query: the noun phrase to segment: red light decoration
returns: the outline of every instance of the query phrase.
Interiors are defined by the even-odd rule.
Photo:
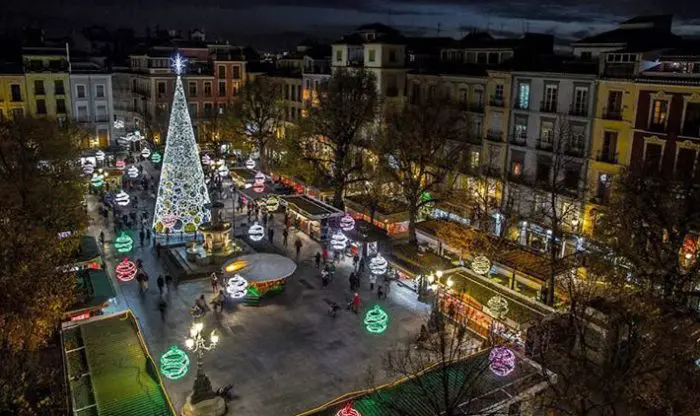
[[[351,402],[349,402],[341,409],[336,413],[336,416],[362,416],[360,412],[353,408]]]
[[[125,167],[125,161],[121,159],[120,159],[116,161],[116,167],[120,169],[126,168]]]
[[[252,188],[254,192],[258,193],[262,193],[264,190],[264,184],[255,184]]]
[[[115,270],[117,278],[121,281],[126,282],[133,280],[136,275],[137,271],[136,265],[127,258],[125,258],[116,266]]]

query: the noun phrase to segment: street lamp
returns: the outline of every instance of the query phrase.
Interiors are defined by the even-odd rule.
[[[211,382],[202,370],[203,358],[204,353],[213,349],[218,345],[219,337],[215,330],[209,334],[209,343],[203,335],[204,326],[202,322],[194,322],[189,333],[190,337],[185,340],[185,346],[190,350],[197,353],[197,375],[195,380],[191,399],[191,403],[194,404],[214,397],[215,395],[211,386]]]

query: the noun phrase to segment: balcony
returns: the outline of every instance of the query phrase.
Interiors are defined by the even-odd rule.
[[[526,146],[526,136],[522,135],[518,135],[514,134],[515,135],[511,135],[509,139],[509,143],[512,145],[519,146]]]
[[[501,168],[500,167],[492,166],[484,166],[482,169],[483,174],[489,177],[496,178],[502,178],[503,176],[503,172]]]
[[[529,110],[529,102],[521,102],[520,100],[516,100],[513,107],[514,109],[525,110]]]
[[[577,107],[573,105],[570,107],[569,114],[570,116],[581,117],[586,117],[588,116],[588,112],[587,108],[585,108]]]
[[[604,107],[603,112],[603,119],[612,120],[622,120],[622,115],[621,108],[612,108]]]
[[[11,99],[12,102],[21,102],[23,101],[21,95],[17,94],[12,94]]]
[[[541,139],[537,141],[536,145],[536,149],[541,150],[548,151],[552,152],[553,147],[552,143],[547,141],[544,141]]]
[[[692,122],[686,121],[685,125],[683,127],[681,136],[694,137],[700,137],[700,122],[696,121]]]
[[[346,66],[351,67],[363,67],[364,65],[364,59],[351,59],[346,62]]]
[[[468,107],[467,111],[477,113],[483,113],[484,111],[484,104],[482,103],[470,103],[468,106]]]
[[[549,113],[556,113],[557,111],[557,103],[553,101],[541,101],[540,110],[540,112]]]
[[[504,107],[504,101],[503,97],[491,96],[489,101],[489,105],[491,106],[498,107]]]
[[[58,95],[65,95],[65,90],[62,86],[61,88],[56,88],[55,90],[55,94]]]
[[[35,95],[38,96],[42,95],[41,96],[45,95],[45,90],[42,86],[42,88],[39,88],[35,89]]]
[[[501,142],[503,135],[501,131],[499,130],[489,129],[487,132],[486,139],[491,141],[500,142]]]
[[[618,162],[618,153],[610,152],[603,152],[599,151],[596,155],[596,161],[613,164],[617,164]]]
[[[566,148],[565,153],[566,155],[576,157],[583,157],[584,149],[580,147],[571,147],[571,146]]]
[[[650,122],[648,125],[647,130],[653,132],[661,133],[665,133],[666,131],[666,124],[664,123],[658,123]]]

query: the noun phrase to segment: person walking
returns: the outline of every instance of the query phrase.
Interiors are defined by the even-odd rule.
[[[170,274],[166,274],[165,278],[165,282],[168,293],[170,293],[172,285],[172,277]]]
[[[218,287],[219,283],[218,281],[218,277],[216,274],[216,272],[212,272],[212,273],[210,276],[210,282],[212,290],[212,293],[216,294],[218,291]]]
[[[329,255],[328,249],[325,245],[322,250],[323,263],[324,265],[327,264]]]
[[[297,263],[299,260],[300,252],[303,245],[300,239],[298,237],[297,240],[295,242],[296,253],[296,257]]]
[[[104,247],[105,237],[104,231],[100,231],[99,238],[100,244]]]
[[[148,288],[148,283],[149,277],[147,273],[145,272],[143,272],[143,283],[144,291],[148,291],[149,287]]]
[[[271,226],[268,230],[268,239],[270,243],[274,246],[274,230]]]
[[[207,304],[204,295],[202,294],[195,302],[195,308],[199,310],[199,314],[201,315],[205,315],[208,310],[210,309]]]
[[[355,254],[353,257],[353,268],[356,272],[357,270],[357,269],[359,261],[359,254]]]
[[[382,283],[378,284],[377,293],[377,299],[382,301],[384,294],[383,288],[381,284]]]
[[[317,251],[317,253],[315,255],[315,264],[317,269],[321,268],[320,267],[321,255],[321,253]]]
[[[143,247],[145,238],[145,231],[143,227],[142,227],[139,234],[140,242],[140,246]]]
[[[218,308],[220,313],[223,312],[223,308],[225,303],[225,295],[223,290],[219,290],[219,292],[217,295],[211,302],[212,303],[214,312],[217,312],[217,308]]]
[[[288,237],[289,233],[287,228],[286,227],[283,231],[283,246],[286,248],[288,245]]]
[[[370,290],[374,291],[374,285],[375,285],[377,280],[377,276],[375,274],[371,273],[369,277],[370,286]]]
[[[355,292],[355,293],[351,302],[351,310],[356,314],[358,313],[360,304],[360,297],[358,292]]]
[[[366,258],[362,257],[359,262],[359,266],[358,271],[360,275],[364,274],[365,266],[365,259]]]
[[[324,287],[324,288],[328,285],[329,281],[329,272],[326,266],[324,268],[321,272],[322,283],[322,287]]]
[[[353,292],[357,289],[355,285],[355,273],[353,272],[351,272],[349,276],[349,280],[350,290]]]
[[[160,313],[161,319],[164,323],[166,317],[167,301],[166,303],[165,299],[161,296],[159,300],[158,307]]]
[[[163,276],[159,274],[158,278],[157,279],[157,285],[159,292],[162,297],[163,294],[164,286],[165,284]]]

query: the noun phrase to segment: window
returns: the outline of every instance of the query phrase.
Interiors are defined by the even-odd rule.
[[[226,96],[226,82],[224,81],[219,81],[218,88],[218,96],[222,97]]]
[[[436,86],[434,85],[430,85],[428,88],[428,100],[432,100],[436,98]]]
[[[695,102],[691,102],[686,105],[683,127],[683,135],[688,136],[696,137],[700,137],[700,103]]]
[[[196,82],[189,82],[188,85],[188,92],[190,97],[196,97],[197,95],[197,86]]]
[[[77,120],[80,122],[87,122],[88,120],[88,107],[86,106],[78,106],[77,109]]]
[[[296,108],[296,115],[297,119],[300,119],[301,117],[301,108]]]
[[[338,49],[336,52],[336,62],[342,62],[342,58],[343,54],[341,49]]]
[[[654,130],[665,127],[667,119],[668,113],[668,100],[653,100],[652,107],[652,111],[650,125],[650,129]]]
[[[525,156],[524,152],[520,151],[513,151],[511,156],[510,173],[512,177],[519,178],[523,173],[524,168],[523,163]]]
[[[600,201],[598,202],[604,203],[608,201],[609,197],[609,192],[611,180],[611,175],[604,173],[600,173],[598,176],[597,186],[596,193],[596,198]]]
[[[675,168],[675,172],[676,176],[680,179],[687,179],[693,177],[693,169],[695,162],[696,156],[696,152],[694,149],[684,148],[680,148],[678,151]]]
[[[544,182],[548,182],[550,179],[551,161],[547,160],[538,160],[536,172],[536,181],[541,183]]]
[[[285,100],[289,100],[290,94],[290,86],[287,84],[285,84],[284,89],[284,98]]]
[[[498,112],[493,112],[492,114],[491,112],[491,117],[489,129],[489,132],[496,136],[500,136],[501,130],[502,132],[501,127],[502,113]]]
[[[95,94],[97,98],[104,98],[105,96],[105,87],[103,84],[99,84],[97,85],[96,86],[96,94]]]
[[[58,95],[64,95],[65,93],[64,83],[63,80],[55,80],[54,82],[54,86],[55,94]]]
[[[486,64],[487,62],[487,53],[483,52],[479,52],[476,56],[476,63],[479,64]]]
[[[514,133],[516,141],[521,142],[527,138],[527,134],[528,120],[526,116],[516,116],[514,124]]]
[[[648,174],[652,174],[658,172],[660,166],[663,148],[660,144],[647,143],[645,148],[644,171]]]
[[[65,99],[56,99],[56,103],[57,113],[60,114],[66,114],[66,110]]]
[[[232,88],[232,93],[231,93],[233,97],[237,96],[239,91],[238,92],[238,87],[235,85],[233,85]]]
[[[479,109],[483,108],[484,100],[483,96],[484,94],[482,88],[478,88],[474,90],[474,102],[475,106]]]
[[[159,81],[157,85],[158,96],[161,97],[165,95],[166,93],[166,83],[163,81]]]
[[[504,92],[504,85],[502,84],[497,84],[495,88],[495,98],[496,100],[501,101],[503,100]]]
[[[211,117],[213,114],[213,104],[211,103],[205,103],[204,106],[204,116],[207,117]]]
[[[575,115],[585,116],[587,114],[588,100],[588,87],[575,87],[573,108],[572,109],[572,114]]]
[[[96,108],[96,121],[99,122],[104,122],[108,121],[107,111],[107,107],[104,105],[98,105]]]
[[[211,97],[212,93],[212,86],[211,82],[205,82],[204,85],[204,96],[207,97]]]
[[[34,84],[35,95],[44,95],[45,93],[44,84],[42,80],[36,80],[35,79]]]
[[[76,90],[77,98],[85,98],[86,96],[86,89],[85,85],[76,85]]]
[[[376,50],[374,49],[369,49],[368,54],[368,62],[375,62],[376,58]]]
[[[498,64],[499,62],[499,54],[496,52],[489,52],[488,55],[488,64]]]
[[[615,162],[616,154],[616,145],[618,133],[614,131],[605,131],[603,139],[603,145],[601,150],[600,159],[604,161],[611,162]]]
[[[584,148],[585,138],[585,125],[581,124],[571,124],[571,140],[569,144],[569,148],[573,151],[578,153],[582,152]]]
[[[421,101],[421,87],[419,83],[415,82],[411,84],[411,103],[415,104]]]
[[[302,100],[302,88],[300,84],[299,86],[297,86],[296,96],[296,100],[297,102],[301,102]]]
[[[581,55],[581,60],[586,61],[591,61],[592,59],[592,52],[582,52]]]
[[[476,53],[474,52],[466,52],[466,63],[475,63],[476,61]]]
[[[553,143],[554,123],[552,120],[542,120],[540,126],[539,147],[546,148],[551,148]]]
[[[218,114],[220,115],[224,114],[226,108],[226,104],[224,103],[219,103],[218,106]]]
[[[580,173],[580,167],[568,167],[565,171],[564,178],[564,186],[569,189],[578,189],[579,185]]]
[[[469,159],[470,168],[475,169],[479,167],[480,152],[478,150],[474,150],[470,152]]]
[[[226,78],[226,69],[225,65],[219,65],[218,68],[218,78],[222,79],[225,78]]]
[[[195,118],[199,115],[197,115],[198,111],[198,105],[195,103],[190,103],[188,106],[190,117]]]
[[[530,83],[521,82],[518,86],[518,95],[517,108],[524,109],[528,109],[529,107]]]
[[[235,64],[232,68],[232,78],[236,80],[241,79],[241,70],[240,66],[236,65]]]
[[[607,106],[607,113],[620,113],[622,106],[622,91],[611,91],[608,93]]]
[[[98,129],[97,136],[99,143],[100,146],[106,146],[108,142],[108,131],[105,129]]]
[[[556,112],[557,103],[558,95],[558,84],[546,84],[545,87],[544,100],[542,104],[542,108],[541,111],[550,112]]]
[[[44,99],[40,99],[36,101],[37,103],[37,114],[46,114],[47,112],[46,102]]]
[[[22,99],[21,88],[19,84],[12,84],[11,87],[11,100],[14,102],[18,102],[22,101]]]
[[[389,52],[389,63],[390,61],[392,63],[397,62],[396,54],[396,50],[395,49],[391,49]]]

